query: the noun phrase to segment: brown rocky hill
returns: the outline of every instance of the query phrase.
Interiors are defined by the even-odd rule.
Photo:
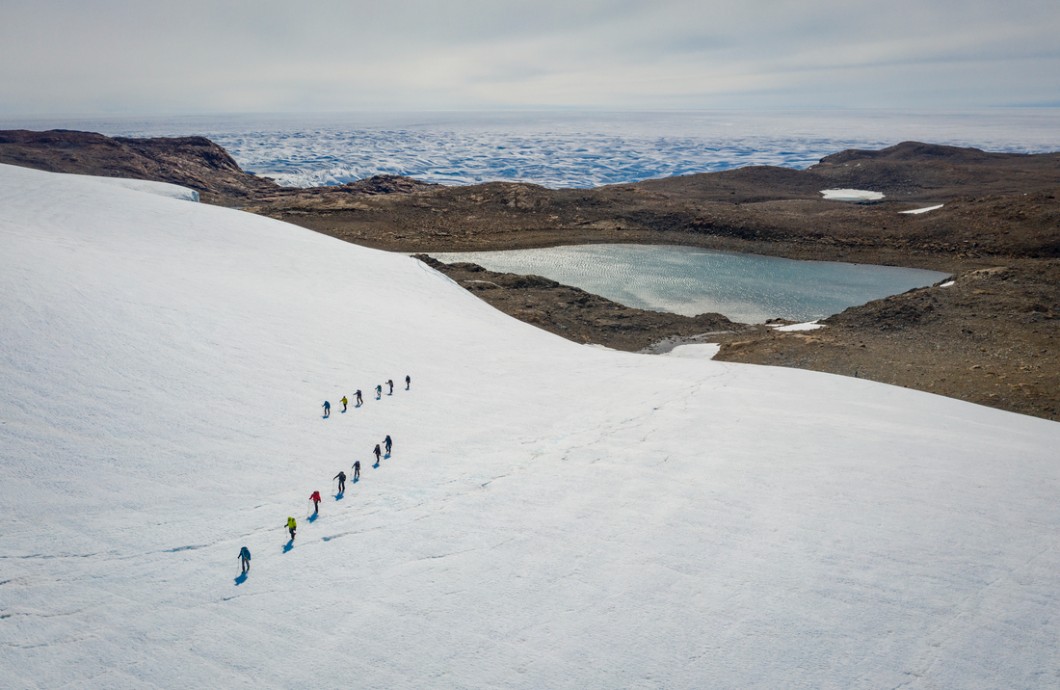
[[[22,130],[0,131],[0,162],[56,172],[97,175],[159,181],[178,184],[198,191],[204,200],[213,203],[235,203],[280,189],[273,181],[246,173],[223,148],[203,137],[147,138],[109,137],[95,133],[60,130],[37,132]]]

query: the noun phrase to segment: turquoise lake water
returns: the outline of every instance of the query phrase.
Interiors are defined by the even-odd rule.
[[[542,249],[431,254],[443,262],[471,261],[493,271],[538,275],[591,292],[628,306],[687,315],[716,312],[742,323],[762,323],[774,317],[801,322],[817,320],[869,301],[933,284],[949,276],[945,273],[919,269],[836,262],[801,261],[757,255],[720,252],[692,247],[608,244],[568,246]]]

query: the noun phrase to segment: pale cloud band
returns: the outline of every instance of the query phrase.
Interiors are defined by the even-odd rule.
[[[1060,105],[1060,4],[1052,0],[1016,0],[1005,4],[972,0],[895,0],[884,4],[831,0],[717,2],[596,0],[528,2],[488,0],[417,1],[392,3],[324,0],[313,2],[187,0],[179,3],[108,0],[81,2],[5,0],[0,25],[0,115],[229,112],[296,112],[389,109],[806,107],[979,107],[997,105]]]

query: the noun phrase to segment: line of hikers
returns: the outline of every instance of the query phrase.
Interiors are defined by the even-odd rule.
[[[382,457],[389,458],[391,454],[393,443],[391,436],[387,434],[382,443],[382,449],[380,444],[376,443],[373,450],[376,460],[374,467],[378,467]],[[248,547],[244,545],[240,550],[238,557],[241,562],[243,576],[249,572],[251,556]],[[288,516],[285,526],[289,533],[291,543],[296,539],[297,521],[293,516]],[[314,490],[309,497],[314,506],[314,510],[311,519],[319,515],[319,505],[322,500],[319,490]],[[344,471],[340,471],[332,480],[338,480],[338,493],[337,498],[343,494],[345,490],[347,476]],[[352,465],[354,483],[358,482],[360,478],[361,461],[357,460]]]
[[[364,404],[362,392],[359,388],[354,394],[355,402],[355,408],[362,406]],[[325,400],[322,406],[324,411],[323,418],[330,418],[330,413],[331,405],[329,401]],[[344,414],[347,410],[349,401],[345,394],[340,401],[342,405],[342,411]],[[382,384],[378,384],[375,388],[376,400],[380,400],[382,396]],[[392,379],[388,379],[385,383],[389,388],[388,395],[393,395],[394,383]],[[411,382],[411,376],[405,375],[405,391],[410,390]]]

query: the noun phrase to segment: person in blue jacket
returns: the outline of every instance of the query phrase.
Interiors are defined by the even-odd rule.
[[[250,566],[251,554],[247,546],[244,545],[240,550],[238,558],[241,560],[242,574],[248,574]]]

